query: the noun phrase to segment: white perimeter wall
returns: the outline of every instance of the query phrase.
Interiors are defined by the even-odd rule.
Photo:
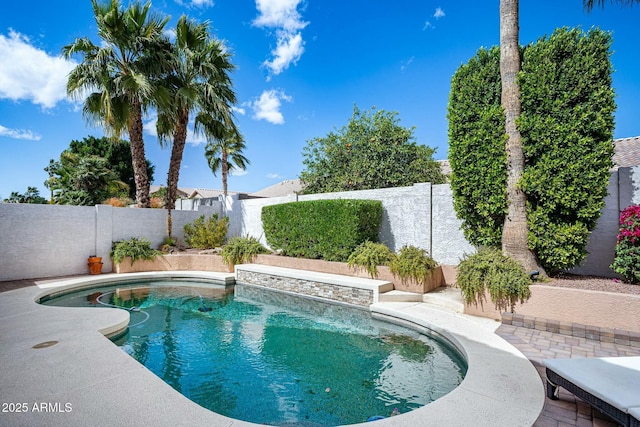
[[[146,209],[114,208],[109,205],[98,205],[93,207],[75,206],[23,204],[0,204],[0,281],[84,274],[88,272],[87,257],[91,255],[102,256],[103,272],[109,272],[113,269],[109,255],[112,242],[133,237],[148,238],[154,247],[158,247],[167,235],[166,211],[162,209]],[[173,235],[183,240],[183,226],[204,213],[209,214],[216,211],[216,207],[208,207],[199,211],[173,211]]]
[[[103,257],[103,272],[110,272],[112,268],[109,252],[113,241],[137,237],[148,238],[155,248],[162,243],[166,235],[166,211],[161,209],[144,209],[114,208],[108,205],[90,207],[18,204],[0,204],[0,281],[81,274],[87,273],[87,257],[94,254]],[[183,226],[203,214],[227,215],[230,219],[229,237],[250,235],[258,238],[266,244],[261,218],[262,207],[273,204],[320,199],[362,199],[381,200],[383,207],[383,220],[379,239],[396,252],[406,243],[427,249],[440,264],[456,265],[465,254],[473,253],[475,249],[466,240],[460,228],[461,222],[455,216],[452,193],[449,185],[434,185],[424,183],[406,187],[273,198],[240,200],[234,197],[193,209],[173,211],[173,236],[183,240]],[[584,262],[571,272],[604,276],[614,276],[609,267],[613,260],[620,211],[632,204],[640,204],[640,166],[632,168],[624,168],[612,173],[605,207],[587,248],[590,253]]]

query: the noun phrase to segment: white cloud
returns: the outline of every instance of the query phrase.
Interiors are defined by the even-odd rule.
[[[273,124],[284,124],[284,117],[280,111],[281,101],[292,102],[292,98],[288,96],[281,90],[272,89],[263,91],[259,98],[255,99],[249,103],[250,106],[254,112],[253,118],[260,120],[265,120]]]
[[[271,74],[267,77],[268,81],[272,75],[277,75],[289,67],[292,63],[295,64],[302,55],[304,51],[304,42],[300,31],[308,25],[308,22],[303,21],[300,14],[297,9],[302,0],[256,0],[256,4],[259,14],[253,22],[253,25],[262,28],[271,28],[276,29],[276,33],[277,41],[276,48],[271,51],[273,59],[265,61],[263,65],[268,68]]]
[[[276,173],[270,173],[266,175],[267,178],[272,179],[282,179],[282,176]]]
[[[427,29],[431,29],[435,28],[433,24],[432,25],[430,21],[426,21],[424,26],[423,29],[423,30]]]
[[[438,9],[437,7],[433,16],[437,19],[444,17],[445,15],[444,10],[443,12],[442,8],[438,7]]]
[[[0,34],[0,93],[0,99],[10,99],[15,101],[28,100],[35,104],[40,105],[44,108],[52,108],[60,101],[67,99],[66,90],[67,77],[69,73],[77,64],[74,60],[66,60],[59,56],[51,56],[46,52],[33,46],[29,38],[10,29],[8,36]]]
[[[231,108],[233,112],[237,113],[244,116],[246,114],[246,110],[243,108],[232,106]]]
[[[235,169],[231,169],[229,173],[232,176],[238,176],[236,177],[247,175],[249,172],[246,170],[239,169],[233,168]]]
[[[195,0],[187,1],[179,0],[175,0],[178,5],[189,7],[198,7],[202,8],[207,7],[211,7],[215,4],[213,0]]]
[[[411,63],[415,60],[415,56],[411,56],[407,61],[403,61],[401,65],[401,71],[402,71],[406,70]]]
[[[41,139],[41,135],[36,134],[29,130],[11,129],[5,127],[0,124],[0,136],[4,136],[15,139],[21,139],[25,140],[38,141]]]
[[[286,31],[291,32],[295,32],[304,28],[308,23],[302,20],[297,8],[302,0],[256,0],[256,6],[259,12],[259,16],[253,22],[254,26],[262,27],[281,28]]]
[[[283,31],[279,31],[276,49],[272,50],[273,59],[270,61],[266,61],[262,64],[269,69],[273,75],[278,75],[291,64],[295,64],[302,55],[304,51],[304,44],[301,33],[292,34]],[[270,81],[270,76],[266,79]]]
[[[193,121],[191,121],[188,126],[187,133],[186,143],[196,146],[202,145],[206,143],[207,141],[205,136],[201,134],[195,134],[193,131]],[[149,116],[148,120],[143,123],[143,128],[145,133],[149,135],[157,137],[158,135],[156,126],[157,122],[157,116]],[[174,140],[171,137],[166,140],[170,143]]]

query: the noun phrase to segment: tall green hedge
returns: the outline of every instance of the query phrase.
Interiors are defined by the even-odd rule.
[[[522,111],[518,124],[522,137],[525,160],[525,169],[519,185],[526,194],[529,231],[528,243],[548,273],[552,273],[578,265],[584,259],[589,233],[595,226],[606,194],[613,153],[613,131],[614,93],[611,87],[610,34],[598,29],[587,31],[563,28],[524,48],[520,76]],[[463,229],[468,240],[475,245],[499,246],[506,209],[506,161],[503,111],[500,105],[499,48],[488,49],[480,49],[475,57],[459,68],[453,77],[449,103],[449,157],[453,172],[451,182],[456,213],[463,221]]]
[[[330,261],[346,261],[355,248],[365,241],[377,241],[382,218],[382,205],[381,201],[367,200],[335,199],[337,200],[315,200],[265,206],[262,211],[262,221],[266,239],[272,249],[281,250],[283,255],[315,259],[320,258]]]
[[[502,227],[506,213],[506,186],[507,178],[505,145],[506,141],[504,113],[501,104],[501,87],[499,63],[500,59],[500,50],[497,46],[488,50],[481,48],[476,55],[458,69],[452,79],[448,111],[449,131],[449,159],[453,173],[449,180],[454,196],[454,207],[458,216],[463,219],[462,227],[467,240],[477,246],[500,246]]]
[[[614,150],[612,142],[613,137],[615,104],[611,76],[613,69],[610,61],[611,35],[596,28],[585,33],[577,29],[565,29],[556,30],[549,38],[542,39],[525,50],[522,73],[520,77],[522,112],[518,125],[522,133],[526,165],[520,184],[528,199],[529,245],[545,268],[551,272],[573,267],[584,259],[590,231],[594,228],[604,205]]]

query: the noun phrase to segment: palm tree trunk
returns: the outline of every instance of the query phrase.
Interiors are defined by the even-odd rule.
[[[177,189],[182,158],[186,142],[189,114],[188,110],[182,110],[179,115],[174,133],[174,137],[170,162],[167,180],[167,196],[166,205],[167,209],[174,209],[177,196]]]
[[[150,208],[149,189],[150,184],[148,178],[145,151],[143,137],[142,111],[140,102],[137,98],[132,101],[132,115],[129,121],[129,129],[130,144],[136,189],[136,193],[137,207],[142,208]]]
[[[222,154],[222,166],[221,164],[222,174],[223,194],[226,198],[227,194],[227,183],[228,167],[227,152],[226,152],[223,147]]]
[[[507,163],[507,196],[508,210],[503,227],[502,238],[502,249],[505,254],[521,262],[527,271],[539,270],[540,274],[545,274],[543,269],[539,265],[535,256],[528,247],[527,239],[528,235],[526,208],[526,195],[517,187],[524,169],[524,157],[521,136],[515,123],[521,111],[520,94],[520,88],[517,80],[520,69],[518,0],[500,0],[500,67],[502,86],[502,104],[505,114],[505,130],[508,137],[506,145]]]

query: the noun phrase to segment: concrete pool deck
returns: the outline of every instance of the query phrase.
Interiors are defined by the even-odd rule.
[[[228,418],[203,408],[184,397],[104,337],[128,324],[129,313],[123,310],[107,308],[64,308],[38,305],[35,300],[62,287],[77,286],[84,280],[105,282],[158,277],[158,273],[135,273],[130,275],[110,274],[52,281],[33,281],[37,285],[0,293],[0,394],[3,407],[0,413],[0,425],[57,426],[126,426],[139,421],[146,425],[168,426],[197,425],[226,426],[253,426],[257,425]],[[408,413],[375,422],[378,427],[443,425],[458,426],[532,426],[539,416],[545,402],[543,385],[535,368],[519,350],[494,333],[497,323],[432,307],[423,303],[396,303],[375,303],[371,308],[374,315],[431,329],[453,343],[467,358],[469,368],[463,383],[449,394],[424,407]],[[211,273],[191,272],[188,277],[205,276],[213,280]],[[183,278],[186,272],[167,272],[168,276],[175,274]],[[33,348],[42,343],[55,343],[43,348]]]

